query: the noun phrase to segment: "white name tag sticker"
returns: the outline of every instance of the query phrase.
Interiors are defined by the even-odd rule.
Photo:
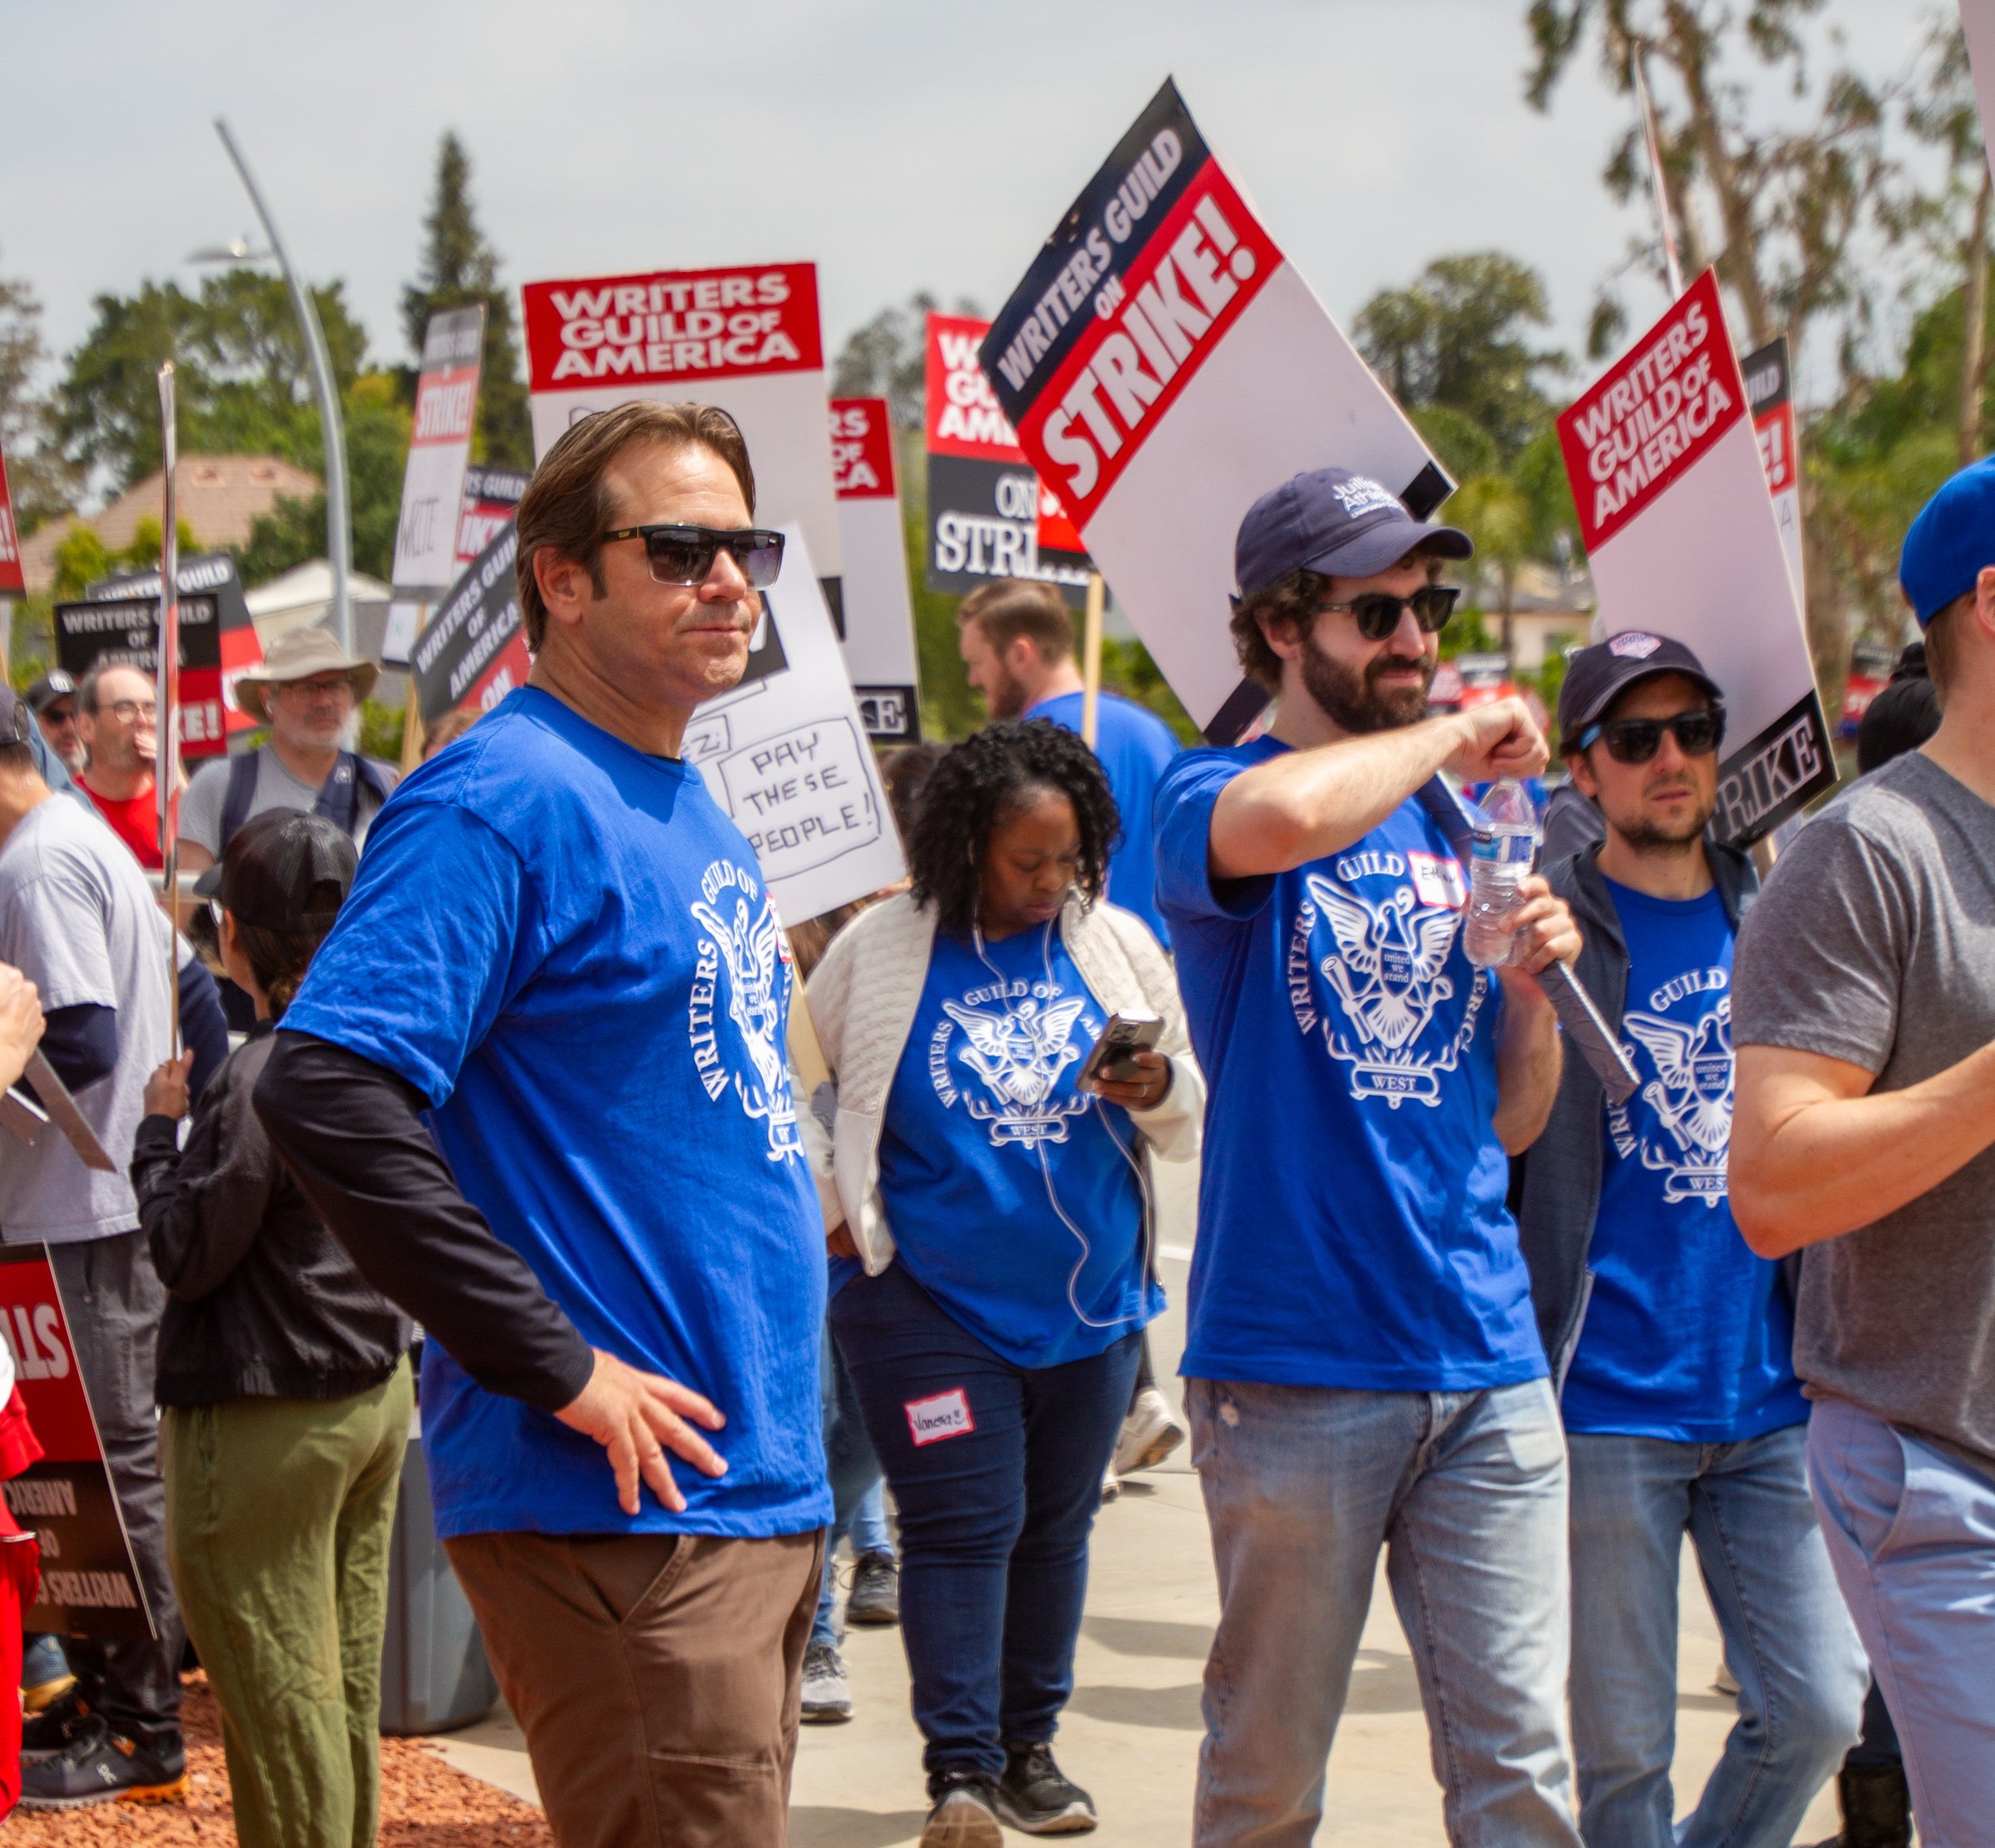
[[[935,1396],[906,1403],[903,1408],[910,1424],[912,1442],[918,1447],[974,1431],[974,1422],[964,1389],[959,1387]]]
[[[1467,893],[1462,868],[1457,859],[1410,851],[1406,857],[1416,898],[1424,905],[1459,910],[1465,903]]]

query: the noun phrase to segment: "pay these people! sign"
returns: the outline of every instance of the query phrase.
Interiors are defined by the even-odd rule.
[[[1373,477],[1424,519],[1453,488],[1418,434],[1261,224],[1199,133],[1173,82],[1167,81],[1061,222],[982,343],[982,362],[1022,448],[1064,503],[1117,599],[1187,709],[1213,743],[1233,743],[1266,708],[1266,692],[1242,678],[1227,626],[1236,531],[1252,502],[1298,472],[1335,464]]]
[[[742,428],[759,493],[756,519],[764,527],[796,523],[806,535],[835,616],[840,608],[842,551],[826,424],[828,405],[815,264],[792,263],[640,274],[527,284],[523,290],[529,371],[531,417],[536,459],[579,417],[634,400],[707,402],[726,410]]]
[[[963,594],[996,578],[1048,581],[1057,586],[1073,606],[1080,607],[1092,566],[1078,533],[1058,499],[1035,472],[982,369],[978,350],[992,324],[974,318],[929,314],[926,330],[925,379],[927,507],[926,582],[931,590]]]
[[[1805,638],[1797,579],[1789,564],[1740,368],[1726,331],[1715,273],[1708,270],[1558,421],[1560,438],[1607,634],[1641,630],[1671,636],[1693,649],[1724,693],[1728,720],[1714,827],[1732,844],[1749,846],[1836,780],[1836,768]]]
[[[893,435],[887,401],[877,397],[832,400],[830,409],[832,459],[843,563],[842,642],[844,660],[868,738],[883,744],[919,740],[918,673],[902,511],[896,483]]]

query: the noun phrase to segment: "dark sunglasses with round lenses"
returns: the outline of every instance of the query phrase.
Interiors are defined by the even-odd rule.
[[[636,539],[644,542],[652,578],[659,582],[681,586],[698,585],[706,579],[720,551],[726,550],[750,586],[758,590],[769,588],[778,578],[784,555],[784,537],[781,532],[762,529],[714,529],[683,524],[646,524],[607,531],[602,535],[605,543]]]
[[[1597,740],[1604,742],[1611,757],[1622,764],[1637,765],[1651,761],[1659,751],[1665,731],[1673,733],[1681,750],[1688,757],[1709,756],[1719,748],[1724,735],[1725,715],[1721,705],[1677,714],[1667,718],[1631,718],[1591,724],[1581,732],[1577,747],[1583,751]]]
[[[1402,610],[1410,608],[1422,634],[1439,634],[1450,620],[1460,591],[1457,587],[1429,584],[1403,598],[1385,592],[1365,592],[1345,602],[1325,604],[1322,609],[1352,613],[1360,635],[1367,642],[1381,642],[1390,637],[1399,626]]]

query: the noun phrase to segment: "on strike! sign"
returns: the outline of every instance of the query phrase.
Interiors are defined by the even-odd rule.
[[[832,400],[830,409],[832,460],[843,558],[843,619],[841,638],[846,666],[867,736],[876,743],[912,741],[919,738],[918,667],[901,508],[896,485],[892,428],[885,399]]]
[[[1558,422],[1564,458],[1609,635],[1634,629],[1672,636],[1693,649],[1724,691],[1728,710],[1727,753],[1720,765],[1716,830],[1734,845],[1750,845],[1836,780],[1836,772],[1805,638],[1796,580],[1790,570],[1741,370],[1725,327],[1715,273],[1708,270]]]
[[[1784,549],[1798,592],[1805,602],[1806,582],[1800,508],[1798,425],[1793,403],[1788,338],[1784,334],[1740,361],[1746,391]]]
[[[1424,518],[1452,488],[1408,421],[1258,220],[1203,140],[1174,85],[1167,81],[1068,211],[982,342],[980,361],[1025,454],[1059,497],[1143,640],[1190,713],[1215,744],[1235,741],[1266,705],[1266,692],[1242,680],[1227,622],[1235,533],[1248,506],[1297,472],[1337,464],[1371,476]]]
[[[842,555],[826,425],[828,404],[815,265],[805,263],[640,274],[530,283],[523,289],[533,436],[537,458],[579,417],[635,399],[663,402],[704,401],[727,410],[741,426],[753,466],[759,498],[755,519],[764,527],[795,523],[804,530],[835,616],[840,611]]]
[[[20,555],[18,535],[6,474],[4,454],[0,452],[0,595],[17,595],[25,593],[25,582]]]
[[[960,595],[996,577],[1044,580],[1057,584],[1077,608],[1082,602],[1091,566],[1077,531],[1057,497],[1047,490],[1027,458],[983,371],[978,350],[992,324],[970,318],[930,314],[926,322],[925,369],[928,508],[927,580],[930,588]]]

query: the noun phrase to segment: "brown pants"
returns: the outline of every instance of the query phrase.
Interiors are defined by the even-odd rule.
[[[797,1731],[802,1660],[820,1587],[823,1532],[758,1539],[725,1539],[688,1535],[563,1537],[511,1532],[449,1539],[446,1550],[478,1618],[498,1682],[525,1735],[543,1805],[558,1848],[628,1848],[654,1842],[677,1848],[782,1848]]]

